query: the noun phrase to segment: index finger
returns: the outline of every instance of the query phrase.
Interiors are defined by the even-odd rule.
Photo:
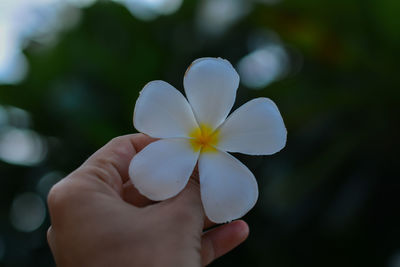
[[[140,133],[138,134],[133,134],[117,137],[113,139],[87,159],[78,170],[75,171],[71,177],[81,179],[85,177],[89,177],[101,180],[121,195],[123,190],[123,184],[129,180],[129,176],[128,171],[130,162],[137,153],[150,143],[158,140]]]

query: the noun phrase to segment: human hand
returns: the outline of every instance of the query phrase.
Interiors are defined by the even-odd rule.
[[[133,156],[148,144],[156,140],[141,134],[135,134],[115,138],[94,154],[80,167],[53,187],[48,195],[48,202],[52,225],[48,231],[48,241],[58,266],[62,267],[69,266],[110,266],[114,267],[125,266],[202,266],[227,253],[246,239],[249,231],[247,224],[240,220],[229,223],[205,232],[203,231],[213,226],[205,217],[200,197],[198,179],[193,175],[185,189],[175,197],[162,202],[154,203],[140,194],[129,180],[128,171],[129,163]]]

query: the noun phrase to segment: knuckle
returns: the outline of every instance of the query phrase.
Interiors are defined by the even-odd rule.
[[[59,197],[61,193],[62,189],[60,188],[59,184],[55,184],[50,190],[47,197],[47,201],[50,211],[53,210],[54,207],[60,204],[60,200]]]
[[[54,213],[65,208],[66,205],[69,201],[69,197],[70,199],[71,195],[68,191],[72,191],[67,189],[68,185],[66,185],[64,180],[62,180],[62,181],[54,185],[50,190],[47,197],[47,201],[50,213]]]
[[[122,182],[120,178],[117,178],[121,175],[120,174],[117,167],[111,162],[106,160],[102,160],[98,162],[100,164],[95,164],[90,166],[86,166],[84,170],[93,177],[103,182],[114,189],[119,192],[121,190],[122,186]]]
[[[55,228],[57,228],[64,224],[64,222],[69,221],[76,210],[81,205],[83,205],[85,197],[82,193],[85,188],[84,185],[80,185],[80,183],[77,183],[69,178],[64,178],[64,179],[52,187],[49,192],[47,199],[48,208],[52,226]],[[48,231],[51,233],[51,230]]]

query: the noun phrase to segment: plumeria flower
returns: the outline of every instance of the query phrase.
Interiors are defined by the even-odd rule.
[[[134,109],[134,125],[137,130],[159,140],[148,145],[132,159],[129,169],[130,178],[140,193],[152,200],[160,201],[173,197],[184,189],[197,163],[199,175],[201,197],[206,216],[215,223],[223,223],[242,217],[254,206],[258,197],[258,187],[254,176],[248,168],[227,152],[238,152],[251,155],[269,155],[278,152],[285,146],[287,134],[283,120],[276,105],[269,98],[257,98],[246,103],[227,117],[234,103],[239,82],[239,76],[231,64],[226,60],[219,58],[202,58],[193,62],[186,72],[184,79],[184,87],[187,99],[171,85],[163,81],[153,81],[147,84],[141,92]]]

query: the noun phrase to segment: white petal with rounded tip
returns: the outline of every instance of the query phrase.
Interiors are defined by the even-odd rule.
[[[184,188],[188,181],[196,164],[198,158],[199,152],[194,152],[188,140],[183,139],[165,139],[157,141],[148,145],[133,158],[129,167],[129,175],[132,182],[140,193],[152,200],[158,201],[167,199],[176,195]]]
[[[285,146],[286,142],[287,132],[281,115],[277,107],[273,101],[267,98],[258,98],[250,101],[245,104],[232,113],[223,124],[219,127],[219,142],[217,146],[220,150],[231,152],[238,152],[251,155],[269,155],[278,152]]]
[[[186,95],[192,107],[199,124],[205,124],[210,128],[214,129],[223,122],[230,111],[234,103],[239,82],[239,76],[231,64],[226,60],[219,58],[202,58],[193,62],[186,72],[184,79],[184,86]]]
[[[190,132],[197,127],[196,120],[189,104],[183,95],[179,91],[169,84],[163,81],[152,81],[145,86],[141,92],[135,106],[134,117],[134,125],[137,130],[141,132],[156,138],[166,138],[187,137]]]
[[[239,218],[246,214],[256,203],[258,196],[258,188],[257,183],[251,171],[239,161],[235,158],[227,153],[219,151],[211,153],[201,153],[198,165],[199,170],[201,193],[201,197],[205,212],[208,218],[215,223],[222,223],[231,221]]]

